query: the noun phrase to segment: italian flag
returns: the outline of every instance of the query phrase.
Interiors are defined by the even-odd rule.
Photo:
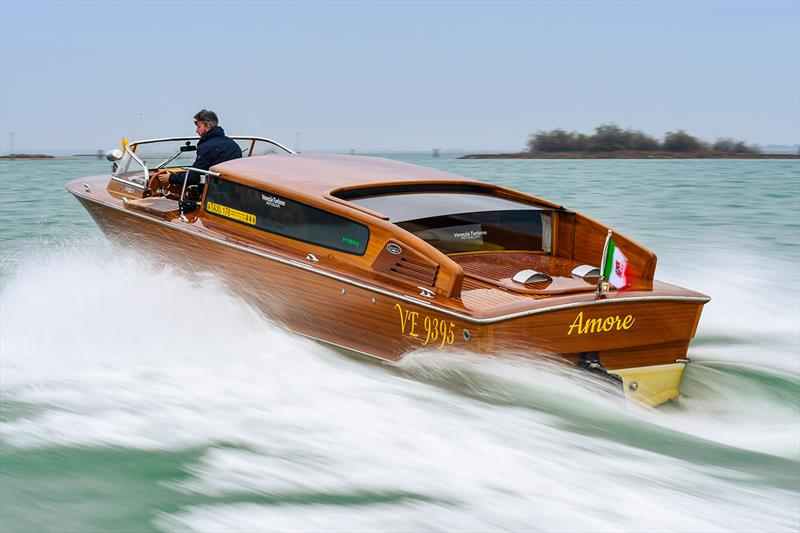
[[[603,255],[603,262],[601,272],[601,276],[609,281],[610,285],[618,289],[623,289],[629,285],[628,276],[628,259],[616,245],[610,232],[606,240],[606,244]]]

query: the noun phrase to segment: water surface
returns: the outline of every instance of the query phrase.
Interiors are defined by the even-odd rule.
[[[614,393],[571,371],[519,359],[497,360],[418,353],[396,369],[350,356],[281,330],[226,289],[211,272],[190,278],[171,267],[110,245],[62,183],[77,177],[108,172],[108,162],[92,160],[0,161],[0,531],[185,531],[387,530],[796,531],[800,526],[800,283],[800,162],[792,160],[462,160],[418,154],[387,154],[394,158],[427,165],[526,191],[591,215],[653,250],[660,257],[656,277],[712,295],[689,353],[691,360],[681,400],[651,411],[624,403]]]

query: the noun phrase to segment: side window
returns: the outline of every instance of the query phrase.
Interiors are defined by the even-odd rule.
[[[365,253],[370,233],[366,226],[320,209],[265,191],[238,184],[212,176],[204,207],[208,213],[275,234],[336,250],[361,256]]]

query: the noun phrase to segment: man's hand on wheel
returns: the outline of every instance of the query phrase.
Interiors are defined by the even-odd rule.
[[[169,183],[169,179],[170,173],[167,171],[163,171],[161,172],[160,172],[155,176],[159,181],[162,186],[162,187],[168,185]]]

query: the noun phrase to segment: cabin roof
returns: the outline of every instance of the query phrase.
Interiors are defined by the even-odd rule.
[[[385,184],[429,182],[480,183],[480,182],[443,171],[389,159],[376,157],[328,154],[289,154],[260,156],[232,160],[215,166],[213,170],[222,174],[227,178],[256,187],[262,187],[274,190],[291,190],[306,196],[322,196],[331,191],[336,189]]]

